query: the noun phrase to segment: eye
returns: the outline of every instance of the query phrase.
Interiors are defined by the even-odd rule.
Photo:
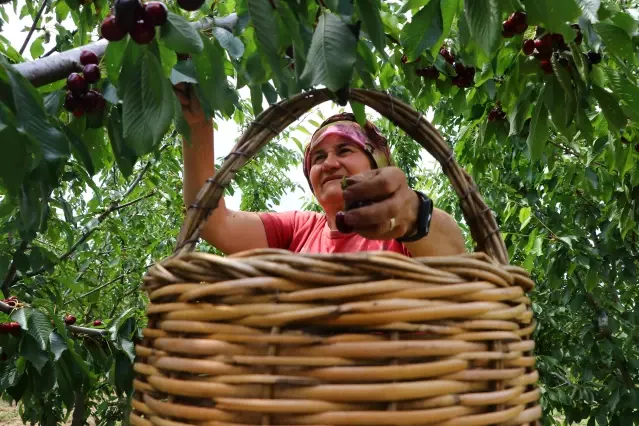
[[[319,161],[324,159],[325,158],[325,154],[321,153],[317,154],[312,158],[312,164],[317,164]]]
[[[348,147],[344,147],[340,149],[340,153],[350,153],[354,151],[350,148]]]

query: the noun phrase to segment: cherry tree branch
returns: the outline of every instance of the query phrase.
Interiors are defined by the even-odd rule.
[[[107,331],[102,329],[97,329],[78,326],[65,324],[66,329],[72,333],[89,335],[90,336],[101,336],[107,333]],[[12,307],[4,302],[0,301],[0,312],[10,315],[16,308]],[[21,307],[17,309],[22,309]]]
[[[79,58],[82,51],[87,50],[94,52],[100,58],[104,55],[108,42],[105,38],[98,41],[54,55],[39,58],[39,59],[14,65],[15,69],[32,83],[36,87],[43,86],[65,78],[72,72],[79,70],[80,66]],[[219,18],[205,18],[197,22],[190,24],[197,30],[205,30],[214,27],[220,27],[232,32],[237,25],[239,20],[236,14],[234,13],[227,16]]]
[[[33,33],[37,27],[37,24],[41,17],[48,3],[48,0],[42,0],[42,4],[40,8],[37,13],[29,32],[22,46],[19,51],[20,55],[22,55],[28,44]]]

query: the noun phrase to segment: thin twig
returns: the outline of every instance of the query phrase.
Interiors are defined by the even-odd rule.
[[[565,154],[568,155],[575,157],[582,165],[586,165],[582,158],[581,158],[577,152],[573,150],[569,147],[563,145],[552,141],[553,140],[548,140],[551,144],[556,146],[562,149]],[[595,161],[592,163],[602,167],[605,167],[605,165],[599,162]]]
[[[40,8],[36,16],[28,34],[19,52],[21,56],[22,55],[28,44],[32,35],[35,30],[37,26],[37,24],[43,13],[45,8],[46,8],[48,1],[49,0],[43,0]],[[37,58],[32,58],[35,59]]]
[[[65,302],[65,306],[76,301],[84,298],[114,283],[124,277],[133,273],[144,269],[148,269],[152,265],[148,265],[143,267],[133,269],[122,274],[108,282],[97,287],[69,301]]]

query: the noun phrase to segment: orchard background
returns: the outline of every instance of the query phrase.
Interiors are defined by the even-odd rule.
[[[113,2],[105,0],[0,0],[0,282],[5,301],[0,303],[0,394],[6,401],[18,401],[22,421],[52,426],[65,421],[82,426],[90,416],[101,426],[125,420],[133,387],[134,342],[143,333],[146,298],[139,286],[146,267],[171,253],[184,213],[181,192],[181,136],[189,137],[171,84],[192,83],[208,115],[216,117],[217,126],[230,121],[243,128],[269,104],[311,88],[324,86],[335,92],[351,86],[385,90],[428,114],[454,149],[458,160],[472,175],[502,228],[512,261],[532,271],[537,286],[532,295],[538,324],[536,339],[545,422],[624,425],[639,423],[638,279],[639,253],[639,87],[638,82],[639,2],[618,0],[301,0],[173,1],[139,10],[133,0],[123,0],[110,18]],[[267,147],[239,173],[228,195],[240,194],[242,210],[275,210],[286,195],[304,183],[291,177],[300,167],[302,145],[322,112],[307,117]],[[455,195],[438,168],[422,161],[419,148],[384,119],[377,120],[391,140],[394,156],[414,187],[424,190],[463,224]],[[30,20],[24,45],[13,44],[3,33],[12,24],[8,12]],[[362,104],[349,105],[360,119],[365,112]],[[318,209],[310,197],[299,207]]]

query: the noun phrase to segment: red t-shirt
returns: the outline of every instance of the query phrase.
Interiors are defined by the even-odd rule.
[[[303,211],[291,211],[278,213],[258,213],[264,225],[269,247],[289,250],[293,252],[310,253],[341,253],[367,251],[391,251],[411,256],[409,252],[403,244],[396,241],[369,240],[355,233],[344,234],[330,229],[327,223],[326,216],[320,213]]]

